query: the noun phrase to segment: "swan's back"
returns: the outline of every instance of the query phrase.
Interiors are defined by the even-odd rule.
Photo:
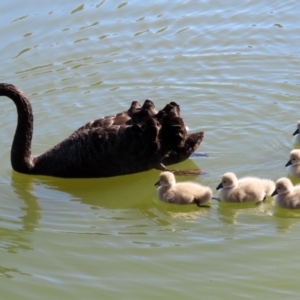
[[[83,126],[78,129],[78,130],[94,128],[100,127],[107,128],[113,125],[128,125],[141,124],[150,117],[154,117],[157,113],[154,104],[151,100],[145,100],[145,101],[142,107],[136,100],[132,102],[130,108],[126,111],[118,113],[115,115],[106,116],[89,122]],[[165,113],[161,114],[165,116]]]
[[[171,102],[162,109],[158,111],[156,110],[153,102],[147,99],[142,106],[136,101],[132,101],[130,108],[126,111],[114,115],[108,116],[91,121],[80,128],[78,130],[100,127],[106,128],[115,125],[130,125],[143,123],[147,118],[152,117],[156,119],[161,125],[164,124],[164,119],[166,115],[172,114],[173,119],[174,117],[180,118],[180,106],[175,102]],[[162,160],[162,164],[167,165],[175,164],[183,161],[189,158],[191,154],[195,152],[204,138],[204,131],[188,134],[184,133],[185,137],[184,142],[180,143],[176,146],[173,145],[165,155]],[[169,131],[167,131],[167,135],[163,136],[161,135],[161,139],[167,142],[169,138]]]

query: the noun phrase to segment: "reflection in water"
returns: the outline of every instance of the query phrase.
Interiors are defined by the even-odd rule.
[[[12,171],[11,184],[15,192],[22,201],[24,201],[25,205],[21,210],[23,210],[25,214],[21,218],[21,228],[19,229],[0,228],[1,248],[8,252],[8,253],[15,254],[22,250],[34,250],[30,245],[31,242],[30,237],[27,233],[33,232],[36,227],[38,226],[38,222],[40,218],[40,208],[37,199],[31,192],[31,178],[28,176],[24,176]],[[29,275],[22,272],[16,268],[12,268],[4,267],[0,266],[0,274],[8,278],[14,277],[10,274],[13,273],[11,272],[25,275]]]
[[[154,201],[157,205],[158,210],[159,209],[160,213],[163,213],[163,219],[165,219],[167,215],[168,216],[172,217],[172,219],[181,219],[186,221],[187,222],[192,222],[200,218],[200,217],[207,216],[211,208],[207,202],[207,206],[199,207],[194,204],[188,205],[179,205],[167,203],[161,201],[157,199]]]
[[[293,185],[297,185],[300,184],[300,178],[295,177],[291,176],[287,176],[291,181],[293,184]]]
[[[21,219],[22,219],[23,230],[28,231],[33,231],[37,227],[40,216],[40,207],[36,197],[32,193],[32,177],[25,175],[12,171],[11,181],[11,185],[18,196],[24,202],[26,206],[21,209],[26,213]]]
[[[156,224],[165,226],[170,224],[165,220],[165,215],[170,213],[166,211],[161,216],[160,204],[153,208],[155,196],[155,189],[154,184],[157,180],[160,171],[155,170],[129,175],[106,178],[86,179],[69,179],[41,176],[32,176],[24,175],[13,172],[12,181],[12,185],[20,198],[24,200],[27,205],[25,209],[26,213],[23,219],[23,225],[25,230],[33,230],[37,224],[40,217],[40,208],[36,200],[36,197],[53,199],[53,197],[57,197],[62,198],[63,193],[67,194],[67,199],[88,205],[91,209],[96,210],[106,209],[105,218],[109,215],[117,219],[147,219]],[[192,160],[188,160],[180,164],[175,167],[193,169],[198,168]],[[188,176],[183,176],[181,180],[189,180],[194,177]],[[194,213],[197,209],[192,207],[190,213]],[[187,207],[177,208],[177,212]],[[33,195],[33,189],[36,196]],[[185,214],[190,212],[186,211]]]
[[[0,276],[2,276],[6,278],[11,278],[15,277],[10,273],[16,273],[22,275],[26,275],[31,276],[30,274],[22,272],[16,268],[8,268],[0,266]]]
[[[255,216],[261,215],[270,216],[272,213],[267,203],[263,203],[259,205],[256,205],[256,202],[233,203],[229,203],[221,201],[220,200],[218,207],[218,214],[220,221],[226,224],[232,224],[236,225],[238,224],[237,220],[238,216],[247,215],[257,215]],[[268,200],[266,201],[270,201],[272,200]]]
[[[248,219],[247,223],[250,222],[257,222],[257,219],[254,219],[254,217],[268,217],[268,222],[275,224],[275,230],[278,232],[286,232],[294,226],[300,222],[300,210],[295,210],[285,209],[279,208],[274,205],[273,200],[270,198],[263,203],[256,205],[252,202],[242,203],[233,203],[219,202],[218,208],[217,210],[219,219],[223,224],[240,225],[243,223],[242,218],[249,216],[254,220]],[[256,226],[260,226],[263,224],[259,222]]]
[[[289,209],[282,208],[275,206],[274,209],[273,216],[274,221],[276,225],[276,228],[278,232],[286,232],[290,229],[295,225],[299,223],[300,219],[300,210],[298,209],[293,210]]]

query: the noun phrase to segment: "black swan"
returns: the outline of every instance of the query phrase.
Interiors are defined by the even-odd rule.
[[[167,170],[163,163],[173,163],[183,160],[183,154],[175,155],[176,150],[185,148],[189,151],[188,137],[185,125],[179,115],[179,106],[168,104],[164,110],[156,111],[152,102],[148,100],[141,107],[137,102],[133,102],[130,108],[120,121],[122,113],[115,116],[107,117],[91,122],[80,128],[63,141],[41,155],[31,156],[31,144],[33,132],[33,117],[31,104],[25,94],[13,84],[0,83],[0,96],[9,97],[16,105],[18,116],[17,126],[11,149],[11,163],[14,170],[18,172],[27,174],[44,175],[67,178],[88,178],[107,177],[134,173],[148,170],[155,168],[162,170]],[[192,174],[199,174],[201,170],[191,170]],[[185,171],[178,171],[180,173],[185,174]],[[190,174],[188,169],[186,174]]]

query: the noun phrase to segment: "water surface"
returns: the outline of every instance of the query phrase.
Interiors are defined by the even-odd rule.
[[[127,109],[133,100],[152,99],[158,108],[173,100],[180,104],[183,117],[191,131],[205,130],[205,137],[198,151],[209,152],[209,158],[193,157],[175,167],[180,168],[200,167],[206,171],[205,176],[181,178],[177,180],[192,180],[216,188],[224,171],[234,171],[239,177],[249,175],[276,179],[287,174],[284,166],[293,147],[292,135],[299,117],[299,18],[300,6],[297,1],[158,1],[73,1],[69,3],[54,1],[46,5],[42,2],[13,0],[0,3],[1,13],[0,21],[2,41],[0,81],[12,83],[24,90],[32,103],[35,121],[32,152],[38,154],[56,144],[88,121]],[[300,213],[276,209],[270,198],[262,206],[226,204],[213,202],[211,208],[172,206],[156,200],[154,185],[160,172],[155,170],[133,175],[104,179],[82,180],[68,180],[39,176],[27,176],[13,172],[10,163],[10,149],[17,119],[16,110],[10,99],[1,97],[0,106],[1,121],[0,168],[1,199],[0,204],[0,276],[1,296],[6,299],[100,299],[151,299],[155,297],[179,299],[230,299],[274,297],[278,299],[298,299],[299,291],[298,277],[300,264],[297,249]]]

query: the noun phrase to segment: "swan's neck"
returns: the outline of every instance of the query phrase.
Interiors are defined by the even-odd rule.
[[[11,163],[14,170],[23,173],[28,173],[32,166],[31,148],[31,144],[33,129],[33,118],[32,109],[28,99],[23,92],[18,89],[14,86],[9,84],[0,84],[0,96],[6,96],[13,100],[16,106],[18,114],[18,121],[16,131],[15,133],[11,150]]]

